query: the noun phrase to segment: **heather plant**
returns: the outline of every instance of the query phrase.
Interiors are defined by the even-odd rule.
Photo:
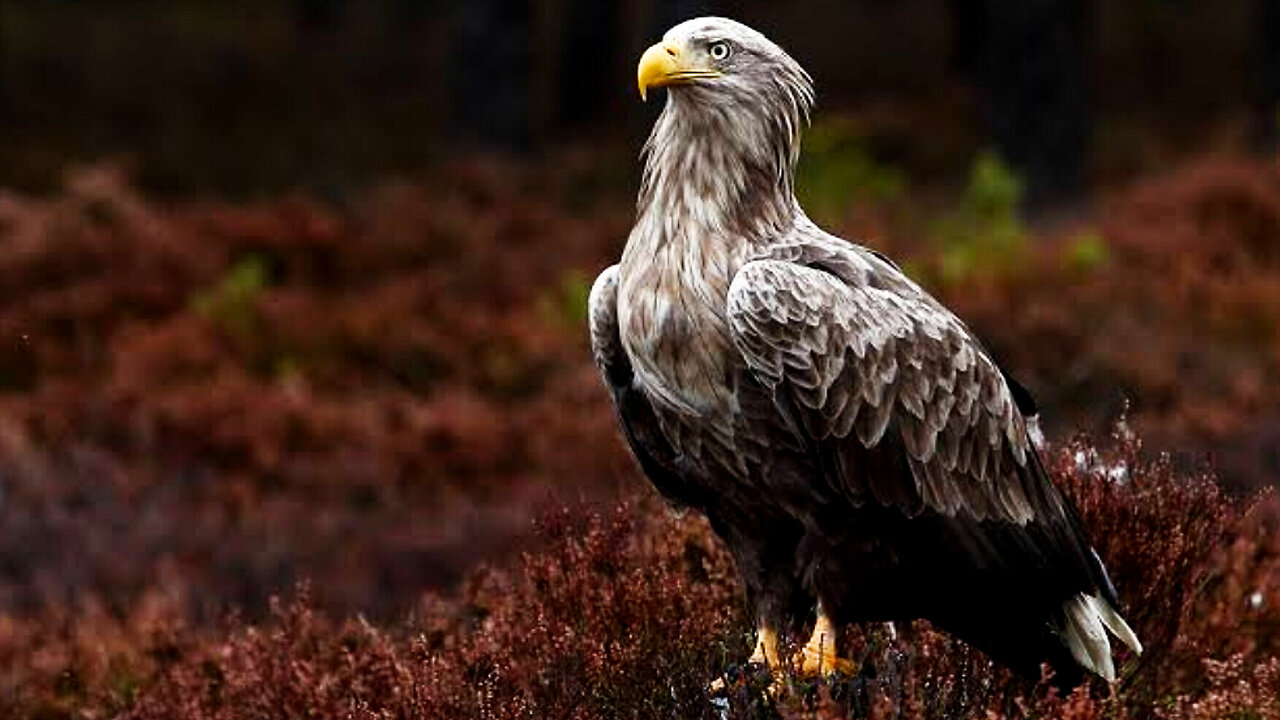
[[[967,188],[957,207],[934,223],[932,233],[938,246],[938,269],[940,280],[945,284],[955,285],[969,281],[976,275],[994,274],[999,275],[1018,269],[1025,257],[1030,236],[1021,218],[1020,205],[1023,194],[1023,181],[993,151],[977,155],[972,164]]]
[[[315,608],[305,587],[290,601],[277,601],[265,623],[230,622],[220,635],[168,631],[141,637],[123,651],[135,667],[125,690],[102,673],[91,674],[75,708],[92,713],[111,708],[128,718],[359,717],[452,718],[986,718],[1208,718],[1271,717],[1277,702],[1275,639],[1261,633],[1252,644],[1243,639],[1253,629],[1275,624],[1275,543],[1263,532],[1270,499],[1242,519],[1242,504],[1226,499],[1208,479],[1177,474],[1166,461],[1143,461],[1133,436],[1121,433],[1112,448],[1100,451],[1081,441],[1051,453],[1052,470],[1075,501],[1116,582],[1126,609],[1148,649],[1142,658],[1120,655],[1121,681],[1110,689],[1097,679],[1065,696],[1048,685],[1026,683],[925,622],[857,625],[848,630],[843,651],[862,665],[857,676],[815,683],[787,674],[778,681],[737,665],[748,652],[750,633],[731,562],[700,517],[676,517],[649,497],[608,510],[587,506],[551,511],[536,529],[542,550],[527,552],[510,567],[477,569],[452,593],[425,596],[410,619],[381,626],[358,618],[339,623]],[[1266,595],[1265,602],[1237,601],[1243,588]],[[721,677],[728,690],[718,695],[709,689]],[[59,693],[57,679],[47,679],[46,693]]]
[[[1223,660],[1204,659],[1203,670],[1207,691],[1193,697],[1180,696],[1167,707],[1159,709],[1158,716],[1170,720],[1200,720],[1219,719],[1242,720],[1271,720],[1280,716],[1280,659],[1273,657],[1263,663],[1249,663],[1243,655],[1235,655]]]
[[[126,607],[160,579],[181,594],[192,615],[215,618],[232,605],[259,616],[267,598],[307,576],[315,581],[317,602],[331,609],[380,615],[402,606],[404,596],[423,586],[451,586],[481,557],[503,555],[519,543],[552,487],[589,496],[611,492],[622,459],[578,330],[542,317],[535,301],[539,287],[556,287],[569,264],[590,267],[605,255],[599,240],[625,224],[601,217],[562,218],[542,200],[515,194],[503,172],[465,164],[456,169],[447,192],[400,186],[379,187],[342,213],[299,198],[236,206],[148,203],[110,167],[72,172],[65,193],[45,200],[6,194],[0,202],[0,333],[15,340],[14,352],[0,353],[0,380],[10,387],[0,398],[0,461],[5,469],[1,542],[7,611],[25,613],[95,595]],[[458,228],[466,229],[466,252],[454,252]],[[576,302],[566,285],[565,312]]]

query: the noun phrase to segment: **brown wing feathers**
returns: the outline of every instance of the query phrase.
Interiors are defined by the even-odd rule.
[[[911,473],[916,490],[928,506],[943,514],[967,513],[980,520],[992,517],[1024,524],[1038,512],[1061,512],[1040,488],[1027,488],[1015,470],[1025,465],[1028,442],[1020,414],[998,368],[968,336],[962,324],[943,309],[923,299],[905,298],[871,286],[851,287],[840,278],[817,269],[776,261],[757,261],[742,268],[730,291],[729,310],[736,341],[748,364],[764,384],[795,395],[805,429],[813,438],[837,440],[853,435],[864,448],[876,447],[891,423],[900,435]]]
[[[1051,484],[1029,440],[1019,406],[1031,398],[1019,399],[1001,372],[960,321],[908,281],[875,275],[893,269],[883,264],[858,267],[856,257],[844,259],[841,266],[852,283],[826,270],[782,261],[757,261],[742,268],[729,291],[729,314],[735,342],[749,366],[799,420],[827,471],[855,506],[871,500],[914,517],[926,509],[957,520],[953,530],[981,564],[1066,562],[1067,574],[1111,594],[1109,580],[1088,545],[1075,513]]]

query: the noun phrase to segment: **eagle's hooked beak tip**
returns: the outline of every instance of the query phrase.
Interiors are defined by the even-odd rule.
[[[669,85],[680,71],[680,49],[675,43],[664,41],[655,44],[647,49],[642,55],[638,65],[637,74],[637,84],[642,101],[647,101],[647,90],[652,87],[663,87]]]

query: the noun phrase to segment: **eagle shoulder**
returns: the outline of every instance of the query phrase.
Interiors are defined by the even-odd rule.
[[[677,506],[697,504],[700,500],[697,491],[681,476],[679,455],[668,439],[649,399],[637,385],[633,369],[620,336],[617,307],[619,265],[613,265],[600,274],[593,285],[588,300],[588,322],[593,358],[609,389],[615,412],[626,441],[643,472],[667,501]]]
[[[611,388],[618,383],[629,381],[630,367],[620,340],[617,312],[617,294],[619,266],[615,264],[602,271],[593,284],[588,297],[588,326],[594,362]]]

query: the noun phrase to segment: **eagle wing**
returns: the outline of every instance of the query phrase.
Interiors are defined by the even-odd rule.
[[[1023,525],[1035,519],[1059,527],[1068,543],[1080,536],[1074,514],[1050,483],[1034,452],[1018,400],[1001,371],[959,320],[886,261],[857,247],[826,248],[821,258],[749,261],[736,275],[727,297],[733,342],[757,379],[772,391],[781,409],[794,415],[797,428],[828,463],[825,480],[858,505],[872,500],[914,516],[927,508],[948,516],[966,515],[977,521],[1000,520]],[[866,450],[895,456],[868,459]]]
[[[1142,645],[1115,608],[1120,603],[1104,567],[1088,542],[1075,509],[1051,483],[1028,434],[1024,413],[1034,413],[1029,394],[1008,380],[962,322],[887,261],[859,247],[833,242],[775,248],[775,258],[750,261],[737,272],[727,297],[732,340],[756,379],[771,391],[780,415],[786,416],[817,462],[816,482],[860,507],[898,508],[906,518],[931,516],[921,527],[948,528],[937,539],[962,546],[972,569],[1034,585],[1023,600],[1060,605],[1052,624],[1077,663],[1111,679],[1114,671],[1104,626],[1138,653]],[[1004,643],[982,620],[963,614],[939,619],[981,641]]]
[[[618,420],[629,447],[645,474],[668,501],[682,506],[694,503],[693,490],[683,481],[679,472],[679,456],[665,436],[649,400],[637,386],[631,363],[622,345],[617,316],[618,265],[608,268],[599,275],[590,292],[588,306],[589,329],[594,360],[610,391]]]

